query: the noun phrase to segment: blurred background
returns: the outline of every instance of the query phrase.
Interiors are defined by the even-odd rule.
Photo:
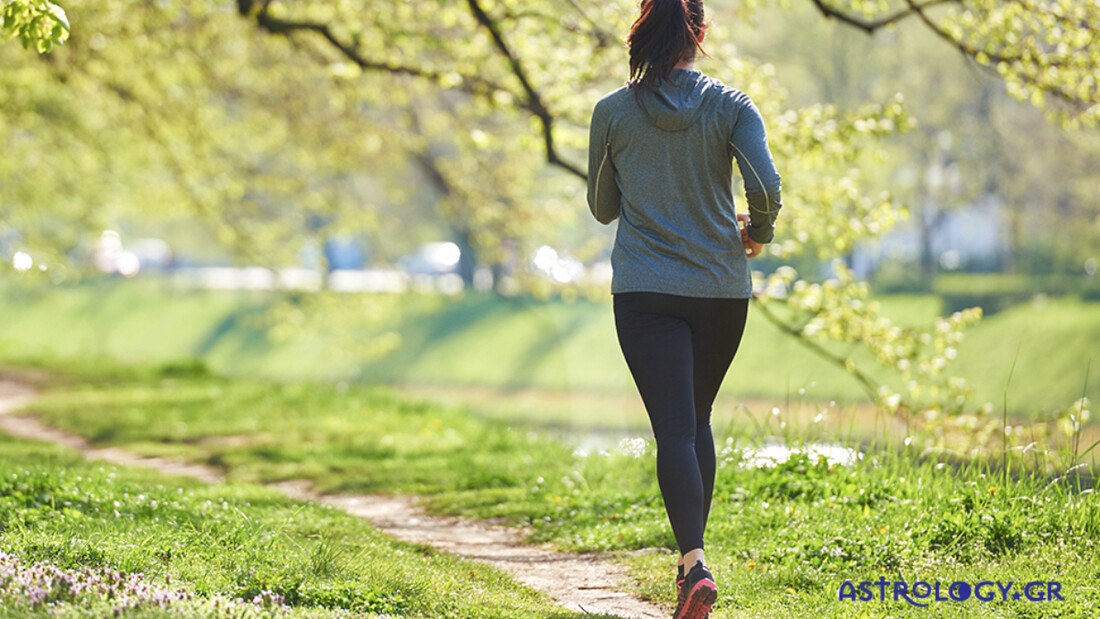
[[[411,394],[468,406],[479,414],[560,430],[582,442],[594,431],[645,436],[648,424],[615,340],[609,292],[614,229],[592,221],[582,195],[588,114],[599,97],[624,83],[627,73],[623,36],[636,7],[631,2],[439,3],[89,2],[67,6],[67,41],[43,53],[0,44],[0,359],[6,364],[103,358],[143,364],[193,360],[220,373],[285,381],[387,384]],[[952,419],[971,429],[994,412],[1022,421],[1051,421],[1082,410],[1100,382],[1092,365],[1100,339],[1100,135],[1096,128],[1096,87],[1069,65],[1054,79],[1022,63],[1000,63],[910,18],[871,28],[859,10],[848,21],[827,18],[814,3],[708,2],[711,29],[698,69],[750,94],[761,109],[784,183],[785,205],[770,252],[753,263],[759,300],[714,412],[719,424],[751,424],[781,409],[806,428],[838,416],[857,426],[894,418],[900,428]],[[995,33],[973,45],[1004,50],[1015,40]],[[943,23],[967,26],[966,18],[944,12]]]

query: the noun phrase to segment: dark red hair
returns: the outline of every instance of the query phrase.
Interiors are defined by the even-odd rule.
[[[681,60],[693,58],[696,50],[699,46],[698,40],[705,27],[703,0],[642,0],[638,19],[633,23],[627,38],[630,60],[630,85],[652,89],[670,76],[672,70]]]

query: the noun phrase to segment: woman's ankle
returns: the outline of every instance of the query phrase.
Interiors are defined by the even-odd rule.
[[[679,565],[683,565],[685,570],[689,570],[696,565],[697,562],[702,562],[705,564],[703,548],[697,548],[692,550],[691,550],[681,556],[679,563]]]

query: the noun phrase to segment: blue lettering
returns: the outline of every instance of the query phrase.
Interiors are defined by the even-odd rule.
[[[955,601],[961,602],[970,598],[971,594],[971,587],[968,583],[960,581],[954,581],[948,588],[949,596]]]
[[[856,595],[855,588],[850,581],[844,581],[839,589],[839,601],[843,601],[846,599],[856,600]]]
[[[1061,583],[1054,581],[1048,582],[1048,597],[1049,601],[1053,601],[1056,599],[1060,601],[1065,601],[1060,592]]]
[[[899,596],[911,605],[919,607],[927,607],[929,604],[922,604],[915,602],[908,596],[907,583],[903,581],[896,581],[894,584],[894,600],[895,602],[899,600]]]
[[[1023,597],[1032,602],[1051,601],[1066,601],[1061,592],[1061,583],[1056,581],[1030,581],[1023,588],[1023,593],[1013,594],[1014,581],[981,581],[973,585],[963,581],[955,581],[946,586],[946,591],[942,591],[940,582],[917,581],[910,586],[906,581],[887,581],[885,577],[881,577],[876,581],[860,581],[858,585],[846,579],[838,588],[838,601],[872,601],[876,599],[875,587],[878,589],[877,598],[884,603],[887,599],[887,587],[892,587],[894,602],[903,600],[912,606],[924,608],[930,605],[921,601],[931,598],[938,602],[964,602],[972,596],[983,602],[995,601],[999,590],[1001,601],[1008,601],[1011,595],[1016,601]]]
[[[885,592],[888,581],[886,581],[885,577],[879,577],[881,578],[873,583],[879,587],[879,601],[886,601]]]
[[[918,598],[926,598],[931,596],[932,588],[929,583],[922,581],[916,581],[911,589],[911,593]],[[923,593],[921,593],[919,589],[923,586]]]

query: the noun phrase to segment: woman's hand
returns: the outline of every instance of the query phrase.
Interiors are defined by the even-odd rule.
[[[764,244],[756,242],[749,238],[747,229],[750,218],[749,214],[743,213],[739,213],[736,217],[740,225],[741,240],[745,248],[747,257],[754,258],[760,255],[763,249]]]

